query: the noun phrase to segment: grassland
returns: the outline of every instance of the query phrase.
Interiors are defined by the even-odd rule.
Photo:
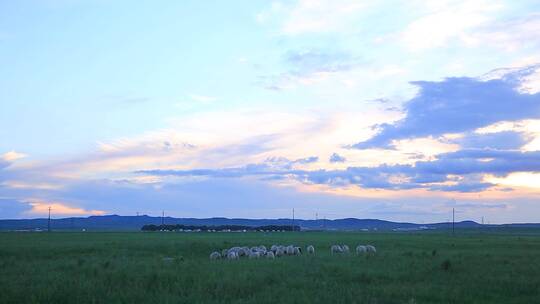
[[[524,230],[504,233],[475,231],[451,236],[446,233],[332,233],[328,232],[256,233],[61,233],[0,233],[0,303],[449,303],[540,303],[540,232]],[[274,243],[304,245],[313,244],[317,248],[316,256],[288,257],[272,260],[209,261],[208,255],[212,250],[239,245],[270,245]],[[376,257],[330,256],[328,248],[331,243],[345,243],[351,246],[361,243],[370,243],[376,245],[379,251]]]

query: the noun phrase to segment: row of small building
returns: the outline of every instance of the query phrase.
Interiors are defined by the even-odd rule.
[[[251,247],[241,247],[237,246],[227,249],[222,249],[221,252],[217,251],[212,252],[210,255],[211,260],[223,259],[234,260],[244,257],[251,259],[265,258],[272,259],[276,257],[301,255],[303,251],[302,247],[291,245],[272,245],[269,250],[263,245]],[[355,252],[359,255],[366,254],[370,254],[372,255],[376,253],[376,248],[372,245],[358,245]],[[350,250],[349,246],[344,244],[339,245],[335,244],[330,247],[331,254],[349,254]],[[315,254],[315,247],[312,245],[307,245],[305,252],[310,255]]]

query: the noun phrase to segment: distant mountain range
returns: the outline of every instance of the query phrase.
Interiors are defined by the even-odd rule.
[[[260,226],[273,225],[293,225],[293,219],[258,219],[224,218],[220,217],[199,219],[193,218],[152,217],[147,215],[135,216],[104,215],[106,216],[75,217],[58,219],[51,219],[51,230],[74,230],[101,231],[105,230],[114,231],[131,231],[140,230],[142,226],[151,224],[160,225],[162,221],[166,224],[199,225],[213,226],[224,225]],[[450,229],[453,224],[447,222],[441,223],[421,224],[402,222],[396,222],[374,219],[345,218],[332,220],[312,220],[294,219],[294,225],[300,226],[302,230],[382,230],[409,231],[435,229]],[[0,230],[47,230],[48,219],[40,218],[38,219],[18,219],[0,220]],[[503,226],[505,227],[540,228],[540,223],[524,224],[486,225],[483,226],[495,227]],[[475,228],[482,227],[482,225],[473,221],[455,222],[455,228]]]

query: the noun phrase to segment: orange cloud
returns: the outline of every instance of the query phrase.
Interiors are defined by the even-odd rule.
[[[51,214],[55,216],[60,215],[64,216],[67,215],[102,215],[106,212],[99,210],[88,210],[81,208],[74,207],[67,205],[63,203],[55,202],[48,202],[39,200],[35,200],[31,199],[29,203],[32,207],[32,209],[26,212],[30,215],[43,215],[48,214],[48,208],[51,207]]]

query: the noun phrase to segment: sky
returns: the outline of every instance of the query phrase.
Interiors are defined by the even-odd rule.
[[[540,222],[540,3],[536,0],[405,1],[393,0],[206,1],[0,0],[0,219],[45,217],[50,206],[53,218],[110,214],[131,215],[139,214],[199,217],[291,218],[293,207],[297,218],[374,218],[422,223],[449,221],[454,208],[457,219],[491,223]]]

